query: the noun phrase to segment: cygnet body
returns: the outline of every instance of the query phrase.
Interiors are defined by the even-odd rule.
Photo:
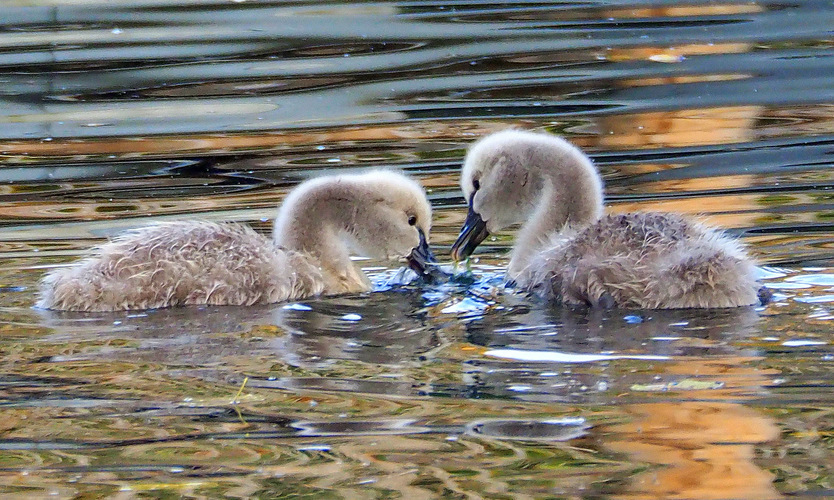
[[[620,215],[603,215],[602,183],[596,168],[584,153],[558,136],[515,130],[508,130],[490,135],[475,143],[467,154],[461,174],[461,186],[469,204],[469,214],[460,235],[451,250],[456,260],[467,257],[486,236],[512,224],[523,222],[511,255],[507,277],[522,288],[554,301],[572,305],[652,309],[683,308],[723,308],[759,304],[760,285],[756,281],[756,268],[738,242],[701,223],[676,214],[662,213],[632,213]]]
[[[102,311],[158,308],[193,304],[242,305],[279,302],[322,294],[338,294],[362,292],[370,289],[370,281],[350,260],[351,249],[373,258],[407,258],[411,267],[420,272],[430,257],[427,240],[431,222],[431,210],[423,190],[416,182],[394,172],[377,171],[363,174],[322,177],[302,183],[288,195],[278,212],[272,241],[243,224],[190,221],[160,223],[130,231],[97,248],[95,254],[70,267],[53,270],[43,278],[38,308],[76,311]]]

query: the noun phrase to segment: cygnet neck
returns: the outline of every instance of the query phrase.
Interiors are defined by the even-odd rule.
[[[295,191],[288,196],[281,208],[275,222],[274,239],[276,246],[308,255],[317,262],[328,283],[327,288],[329,292],[348,292],[368,289],[370,284],[367,278],[351,261],[349,249],[344,239],[349,229],[355,222],[349,219],[354,212],[350,206],[358,201],[343,196],[343,190],[337,197],[325,184],[314,184],[308,188]]]
[[[548,145],[546,157],[530,166],[531,173],[539,177],[542,185],[532,214],[522,226],[517,235],[508,271],[511,276],[516,276],[527,266],[531,257],[540,251],[559,234],[571,234],[598,221],[603,213],[603,191],[601,179],[596,169],[588,157],[577,148],[558,138],[553,138],[553,144]]]

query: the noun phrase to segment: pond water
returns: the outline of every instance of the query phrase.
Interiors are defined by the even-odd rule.
[[[633,0],[570,2],[343,2],[224,0],[13,0],[0,7],[0,432],[0,496],[7,498],[175,497],[448,498],[769,498],[834,495],[834,35],[833,2],[720,1],[682,3]],[[433,248],[444,257],[466,213],[457,177],[466,145],[488,132],[512,126],[562,134],[589,152],[604,175],[609,211],[656,209],[697,215],[742,238],[762,265],[762,280],[776,293],[769,306],[726,311],[574,311],[545,305],[502,286],[512,230],[486,241],[472,263],[477,281],[471,285],[391,286],[397,263],[362,261],[378,292],[259,307],[198,307],[110,314],[61,314],[32,308],[40,276],[124,229],[158,220],[194,218],[246,222],[267,233],[276,206],[295,183],[322,173],[384,167],[403,169],[425,184],[434,208]]]

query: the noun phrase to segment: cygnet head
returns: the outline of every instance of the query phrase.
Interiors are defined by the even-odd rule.
[[[319,257],[323,262],[346,260],[345,246],[362,255],[374,258],[407,259],[411,268],[420,273],[424,273],[427,261],[435,260],[428,247],[428,240],[431,224],[431,209],[421,185],[403,175],[389,171],[374,171],[366,173],[324,177],[305,182],[289,194],[282,206],[275,223],[274,236],[276,244],[290,249],[303,251]]]
[[[528,221],[532,225],[530,238],[540,238],[545,233],[561,229],[565,225],[579,226],[592,223],[602,215],[602,184],[598,173],[588,157],[577,148],[561,138],[553,135],[516,130],[505,130],[484,137],[471,146],[465,158],[460,180],[462,190],[468,202],[469,212],[460,234],[452,249],[453,259],[458,260],[468,257],[487,236],[513,224]]]

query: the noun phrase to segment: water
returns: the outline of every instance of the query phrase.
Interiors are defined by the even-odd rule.
[[[333,498],[585,498],[767,498],[834,495],[832,382],[834,299],[834,85],[834,5],[830,2],[534,2],[362,3],[136,0],[98,4],[65,0],[26,0],[0,6],[0,212],[0,495],[8,498],[298,496]],[[462,154],[475,137],[510,125],[564,134],[591,154],[603,174],[610,210],[659,209],[698,215],[742,238],[763,265],[763,280],[776,294],[769,306],[728,311],[574,311],[549,307],[501,286],[512,230],[485,242],[477,256],[474,284],[390,287],[396,264],[363,260],[380,292],[247,308],[192,308],[109,314],[62,314],[32,309],[38,280],[46,270],[68,262],[108,236],[153,220],[193,218],[242,221],[268,232],[274,208],[294,184],[320,173],[392,166],[416,176],[427,188],[435,211],[432,241],[436,254],[445,255],[466,213],[456,180]]]

